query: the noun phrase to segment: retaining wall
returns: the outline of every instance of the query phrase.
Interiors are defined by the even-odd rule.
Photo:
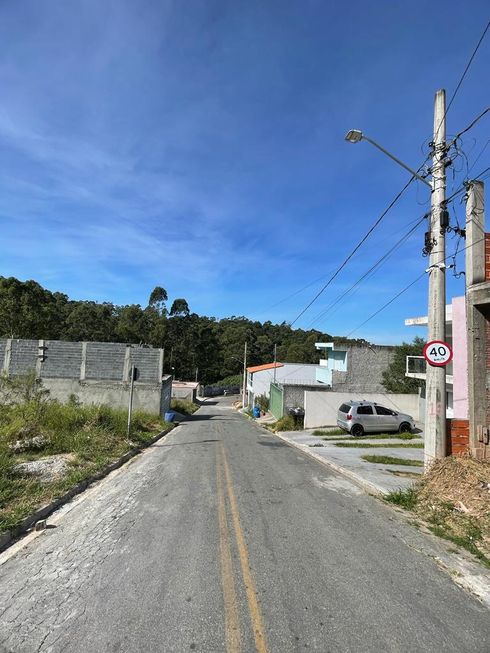
[[[362,397],[353,397],[352,393],[333,392],[335,391],[323,392],[307,391],[304,393],[305,419],[305,428],[314,428],[324,426],[335,426],[337,423],[337,415],[340,405],[346,401],[359,399],[376,402],[398,412],[406,413],[414,417],[415,421],[419,419],[419,399],[418,395],[412,394],[367,393],[362,395]]]
[[[134,385],[133,410],[141,409],[156,414],[163,414],[169,410],[171,394],[172,376],[163,377],[163,350],[120,343],[76,342],[45,340],[5,339],[0,341],[0,366],[4,374],[15,376],[34,371],[37,378],[41,379],[43,387],[49,391],[52,398],[64,403],[74,394],[82,404],[108,405],[118,408],[127,408],[129,401],[129,378],[132,365],[137,367],[140,376]]]

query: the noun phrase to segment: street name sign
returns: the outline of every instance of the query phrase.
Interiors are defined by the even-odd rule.
[[[453,352],[451,346],[446,342],[438,340],[433,340],[426,344],[423,350],[423,355],[429,364],[435,366],[445,366],[450,363],[453,357]]]

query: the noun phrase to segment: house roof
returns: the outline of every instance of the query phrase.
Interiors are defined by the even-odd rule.
[[[270,363],[252,367],[247,367],[247,371],[252,373],[265,370],[282,367],[285,365],[282,363],[277,362],[275,363]]]

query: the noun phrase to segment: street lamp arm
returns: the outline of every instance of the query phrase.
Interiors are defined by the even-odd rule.
[[[423,177],[416,171],[411,168],[372,139],[368,137],[359,130],[350,130],[346,136],[346,141],[353,143],[357,143],[362,140],[366,140],[410,173],[416,178],[421,181],[432,189],[432,184]]]
[[[363,134],[362,139],[369,142],[409,172],[415,177],[419,180],[426,184],[432,191],[432,184],[403,162],[380,145],[372,139],[368,137]]]

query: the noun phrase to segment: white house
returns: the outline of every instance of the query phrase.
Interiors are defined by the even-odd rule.
[[[247,368],[247,383],[248,405],[253,406],[256,398],[261,395],[270,396],[270,386],[272,382],[302,385],[314,385],[317,383],[316,378],[319,366],[314,364],[309,364],[281,363],[277,362]]]

